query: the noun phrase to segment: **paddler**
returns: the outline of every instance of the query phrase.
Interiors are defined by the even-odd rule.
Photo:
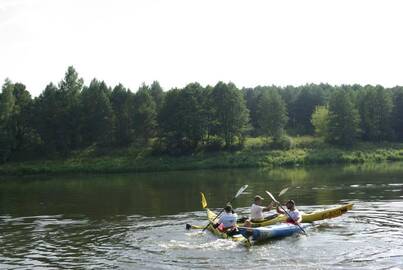
[[[264,212],[271,211],[273,208],[274,204],[272,201],[269,205],[265,206],[262,206],[264,198],[257,194],[254,198],[254,202],[251,207],[251,210],[250,219],[246,220],[245,222],[245,226],[249,227],[251,226],[251,222],[260,222],[274,218],[277,214],[264,217],[263,211]]]
[[[287,213],[285,213],[278,205],[277,207],[277,211],[279,214],[283,214],[285,215],[288,213],[286,222],[296,224],[296,223],[300,223],[302,220],[302,216],[300,212],[296,209],[296,206],[294,200],[288,200],[285,205],[287,209]]]
[[[232,206],[228,204],[224,209],[224,212],[220,217],[218,221],[214,226],[215,228],[219,227],[217,228],[222,232],[224,232],[231,236],[232,235],[239,233],[236,223],[238,217],[236,213],[233,212]]]

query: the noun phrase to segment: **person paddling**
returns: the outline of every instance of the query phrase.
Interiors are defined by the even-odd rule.
[[[264,212],[266,212],[272,210],[274,205],[272,201],[268,206],[262,206],[264,198],[259,195],[256,195],[254,199],[254,203],[252,204],[251,209],[250,219],[246,220],[245,222],[245,226],[249,227],[251,226],[251,222],[260,222],[274,218],[277,214],[264,217],[263,211]]]
[[[294,224],[299,223],[297,224],[301,223],[302,219],[302,216],[300,212],[296,208],[296,206],[294,200],[290,200],[286,202],[287,213],[288,213],[286,222]],[[286,214],[278,205],[277,207],[277,211],[279,214],[283,214],[286,215]]]
[[[238,233],[239,233],[236,223],[238,217],[236,213],[233,212],[232,206],[228,204],[224,209],[224,212],[220,217],[217,223],[213,225],[216,229],[217,227],[221,232],[225,232],[228,235],[234,235]]]

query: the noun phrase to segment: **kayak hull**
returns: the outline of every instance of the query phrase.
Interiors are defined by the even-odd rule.
[[[312,212],[310,213],[302,213],[302,222],[305,223],[310,223],[315,221],[333,218],[343,215],[343,214],[352,209],[353,205],[352,203],[348,204],[324,210]],[[278,215],[278,216],[272,219],[261,221],[263,222],[252,222],[252,227],[263,227],[271,225],[278,223],[284,222],[287,220],[287,216],[283,215]],[[243,226],[243,223],[239,223],[238,226]]]
[[[248,228],[244,227],[240,228],[240,231],[245,237],[252,236],[252,240],[257,242],[259,241],[263,241],[271,239],[286,237],[301,232],[301,229],[297,225],[288,223],[283,223],[281,224],[273,225],[266,227],[252,228]],[[310,226],[312,224],[306,223],[301,223],[300,226],[305,229],[305,228]]]

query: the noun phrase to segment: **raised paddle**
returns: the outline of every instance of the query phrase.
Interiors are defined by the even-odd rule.
[[[279,194],[278,196],[280,197],[281,196],[288,191],[289,188],[287,187],[283,189],[282,189]]]
[[[231,200],[231,201],[228,202],[227,205],[232,203],[235,199],[247,189],[248,185],[245,185],[241,187],[236,194]],[[209,226],[211,222],[212,223],[221,215],[224,210],[224,207],[215,218],[208,224],[204,227],[202,231],[206,230],[208,226]]]
[[[291,220],[294,220],[290,215],[283,207],[280,202],[276,200],[272,194],[268,191],[266,191],[266,192],[273,201],[277,203],[280,207],[288,216]],[[296,222],[295,224],[299,227],[302,232],[306,235],[306,233],[304,229]]]

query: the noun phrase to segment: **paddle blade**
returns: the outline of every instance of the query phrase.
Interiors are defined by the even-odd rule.
[[[278,196],[280,197],[281,196],[288,191],[289,188],[287,187],[283,189],[282,189],[279,194]]]
[[[241,194],[247,189],[248,185],[245,185],[241,187],[238,191],[234,198],[236,198]]]
[[[278,203],[278,202],[274,197],[269,191],[266,191],[266,192],[273,201]]]
[[[200,192],[201,196],[201,200],[202,208],[206,208],[207,207],[207,203],[206,199],[204,195],[204,193]]]

